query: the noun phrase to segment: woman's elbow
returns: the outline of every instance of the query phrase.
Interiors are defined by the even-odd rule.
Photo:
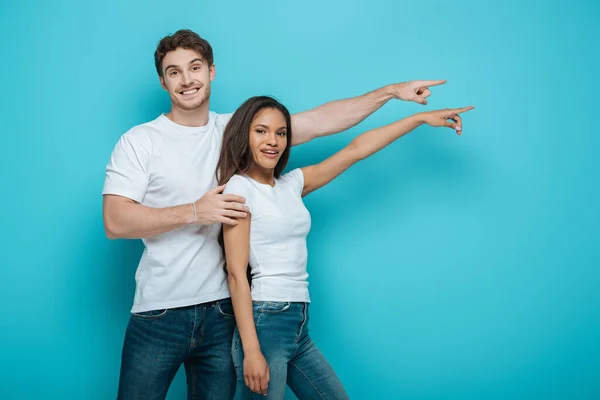
[[[238,289],[241,287],[249,287],[249,283],[245,272],[237,270],[233,271],[229,270],[227,276],[228,284],[232,290]]]
[[[365,143],[354,138],[348,145],[345,149],[349,155],[349,157],[353,162],[357,162],[364,159],[368,157],[368,152],[365,147]]]

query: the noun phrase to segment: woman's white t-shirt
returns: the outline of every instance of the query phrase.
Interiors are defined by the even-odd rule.
[[[295,169],[275,180],[275,186],[260,183],[247,176],[235,175],[228,182],[224,193],[231,193],[244,197],[251,213],[251,223],[249,261],[252,277],[252,299],[259,301],[277,301],[310,302],[308,290],[307,257],[306,239],[311,225],[310,215],[302,200],[302,193],[304,181],[302,170]]]

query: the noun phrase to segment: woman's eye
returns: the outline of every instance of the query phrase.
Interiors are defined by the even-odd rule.
[[[277,133],[280,135],[278,136],[285,136],[288,134],[284,131],[282,132]]]

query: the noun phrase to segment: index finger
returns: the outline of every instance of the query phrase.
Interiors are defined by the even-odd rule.
[[[461,108],[455,109],[453,109],[452,112],[456,114],[463,113],[470,110],[474,109],[474,106],[470,106]]]
[[[232,194],[226,194],[222,195],[222,200],[228,202],[232,202],[244,204],[246,201],[244,197],[239,196]]]
[[[421,86],[428,86],[426,87],[435,86],[441,85],[447,82],[446,81],[446,80],[426,80],[424,81],[420,81]]]

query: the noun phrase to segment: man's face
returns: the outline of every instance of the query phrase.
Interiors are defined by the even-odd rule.
[[[189,111],[199,108],[209,99],[211,91],[211,83],[215,76],[215,65],[209,66],[204,58],[193,50],[179,48],[166,54],[163,60],[162,65],[163,76],[160,79],[162,87],[169,93],[173,106]]]

